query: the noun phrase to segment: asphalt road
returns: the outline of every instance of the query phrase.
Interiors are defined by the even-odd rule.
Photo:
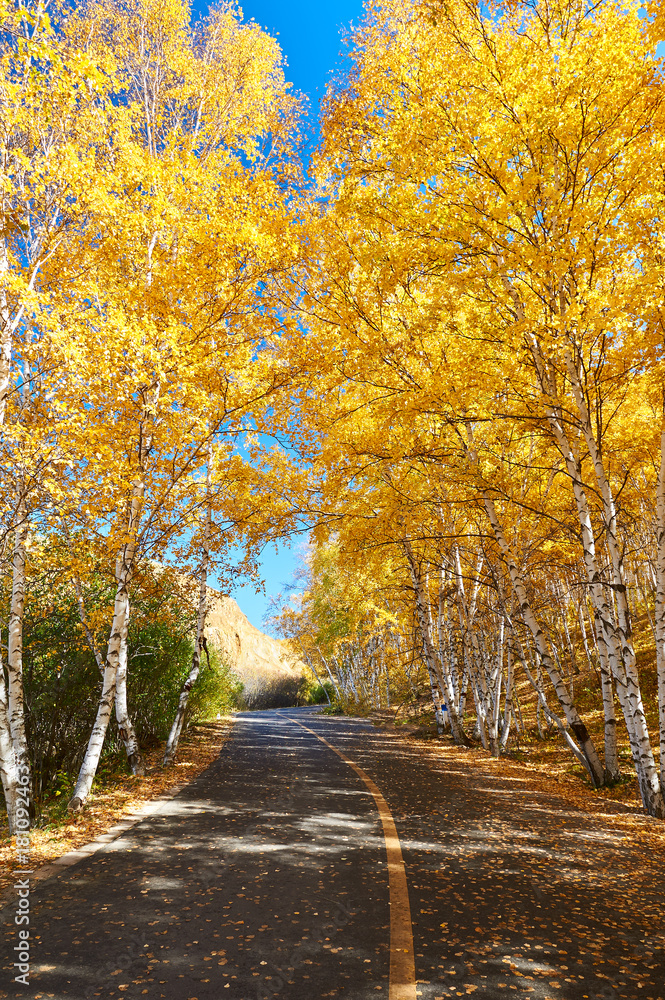
[[[576,811],[554,794],[543,800],[524,784],[467,767],[446,765],[418,746],[354,720],[321,717],[306,710],[242,714],[216,763],[166,805],[96,854],[34,887],[31,896],[32,961],[29,987],[13,982],[16,938],[12,911],[5,911],[0,997],[71,998],[165,998],[169,1000],[239,1000],[389,997],[390,904],[384,834],[374,798],[359,775],[331,749],[292,720],[300,719],[362,768],[382,791],[395,819],[406,867],[413,931],[417,995],[430,999],[459,996],[572,1000],[617,998],[665,1000],[665,869],[662,858],[637,856],[600,818]]]

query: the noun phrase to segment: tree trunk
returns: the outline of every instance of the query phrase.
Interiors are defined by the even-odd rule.
[[[409,540],[404,540],[403,545],[409,566],[415,593],[416,612],[423,640],[426,666],[433,673],[437,680],[437,685],[447,698],[447,707],[452,736],[455,743],[459,745],[470,746],[469,737],[465,733],[454,703],[454,693],[450,674],[443,663],[437,659],[434,647],[429,633],[427,613],[420,575]]]
[[[538,623],[528,598],[525,586],[502,529],[492,500],[485,491],[483,498],[485,509],[496,539],[507,566],[522,619],[532,635],[538,655],[552,683],[569,725],[579,744],[585,765],[595,788],[604,785],[604,771],[592,740],[571,699],[569,693],[549,651],[544,632]]]
[[[8,709],[9,723],[16,760],[22,775],[28,775],[27,793],[31,814],[33,810],[32,779],[25,724],[25,708],[23,682],[23,633],[26,575],[26,544],[28,532],[28,526],[25,502],[22,497],[17,505],[14,535],[12,585],[8,637]]]
[[[115,693],[115,712],[119,735],[124,745],[129,765],[133,775],[141,776],[145,774],[145,767],[133,724],[128,713],[127,696],[128,650],[128,633],[131,610],[131,601],[127,590],[126,611],[121,632]]]
[[[580,624],[580,628],[588,665],[590,670],[596,669],[592,659],[588,643],[584,617],[583,606],[581,602],[578,606],[578,615]],[[584,603],[586,603],[586,599],[583,597]]]
[[[499,738],[499,723],[501,690],[503,678],[503,651],[505,622],[502,616],[501,621],[498,641],[496,681],[495,681],[493,709],[490,733],[490,739],[494,754],[497,758],[500,755],[501,745]]]
[[[208,588],[207,584],[210,556],[210,542],[212,525],[211,483],[212,447],[212,436],[209,440],[206,480],[207,508],[203,535],[199,582],[199,595],[196,636],[191,668],[181,690],[178,706],[168,739],[162,765],[167,766],[173,763],[182,729],[190,693],[199,675],[201,656],[205,641],[205,630],[208,607]]]
[[[16,832],[16,814],[18,790],[18,776],[17,761],[12,738],[8,710],[8,693],[5,685],[4,668],[0,657],[0,773],[6,806],[10,837]]]
[[[134,484],[127,525],[127,536],[130,540],[125,543],[116,565],[116,590],[113,618],[104,669],[102,691],[96,717],[73,795],[67,809],[76,812],[82,809],[89,795],[99,762],[115,697],[117,679],[123,653],[123,637],[126,656],[126,642],[130,608],[129,597],[129,586],[132,576],[136,551],[136,540],[143,496],[143,485],[139,482]]]
[[[616,604],[616,643],[619,647],[620,669],[614,671],[617,682],[623,690],[622,706],[629,734],[633,756],[644,804],[650,814],[665,819],[665,800],[661,778],[656,767],[645,716],[636,662],[621,552],[617,537],[617,524],[615,503],[598,444],[594,435],[588,408],[571,354],[567,350],[565,359],[580,419],[582,430],[593,465],[595,477],[602,499],[605,534],[612,570],[612,590]],[[592,583],[592,595],[598,590],[598,570]],[[579,469],[574,469],[578,480],[573,482],[579,492],[581,488]]]
[[[665,787],[665,419],[661,429],[661,451],[656,502],[657,528],[656,583],[655,616],[657,667],[657,682],[659,717],[660,767],[661,787]]]
[[[504,718],[500,740],[500,744],[501,750],[505,750],[507,746],[510,732],[513,710],[513,659],[511,646],[508,643],[507,654],[507,672],[505,690],[505,703]]]
[[[617,685],[617,691],[623,712],[643,803],[651,815],[665,818],[665,804],[650,742],[637,674],[633,665],[634,657],[628,646],[622,646],[605,593],[600,573],[597,565],[595,539],[586,497],[583,489],[579,465],[558,422],[552,418],[553,429],[572,482],[581,529],[583,555],[594,613],[595,634],[601,660],[604,652]]]
[[[320,648],[316,647],[318,652],[325,667],[330,681],[336,696],[338,699],[340,696],[340,692],[339,687],[334,677],[329,665],[327,658],[323,654]]]
[[[455,544],[453,556],[454,562],[454,575],[458,596],[458,603],[460,610],[460,619],[464,621],[463,633],[469,636],[471,648],[470,667],[473,693],[477,716],[477,727],[483,747],[496,756],[498,750],[496,737],[492,732],[492,719],[493,715],[487,681],[486,657],[479,641],[474,622],[479,588],[479,576],[483,558],[479,555],[471,601],[467,602],[460,560],[459,549]]]
[[[327,701],[330,706],[331,703],[330,698],[327,690],[322,682],[311,658],[307,653],[301,643],[300,643],[303,656],[305,661],[314,675],[318,685],[322,688],[326,696]]]
[[[102,655],[95,642],[93,633],[88,625],[81,583],[80,579],[76,573],[72,578],[72,584],[76,594],[80,620],[90,649],[95,659],[101,677],[103,678],[104,674],[104,661]]]
[[[604,717],[604,761],[607,781],[616,781],[620,776],[618,760],[617,731],[613,685],[611,672],[604,647],[598,649]]]
[[[14,325],[11,320],[11,314],[6,283],[6,279],[10,267],[7,240],[3,235],[0,239],[0,428],[4,425],[7,398],[10,387],[12,355],[12,345],[14,330]],[[6,205],[3,197],[2,206],[2,216],[6,218]]]

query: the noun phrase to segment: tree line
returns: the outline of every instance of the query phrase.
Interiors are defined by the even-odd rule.
[[[657,49],[665,23],[659,4],[541,0],[495,4],[394,0],[366,5],[364,21],[351,37],[350,70],[330,87],[322,108],[321,138],[307,178],[298,157],[300,101],[285,82],[277,43],[226,3],[195,27],[181,0],[93,1],[81,7],[4,3],[2,63],[3,151],[0,322],[3,529],[8,641],[0,697],[0,768],[10,815],[14,767],[30,763],[23,702],[22,627],[30,573],[56,550],[78,602],[83,635],[91,567],[103,564],[115,590],[100,665],[98,710],[71,805],[81,809],[89,794],[113,708],[132,768],[141,769],[140,751],[127,709],[127,641],[134,575],[143,558],[170,558],[192,566],[200,587],[194,652],[168,745],[173,751],[204,646],[208,573],[230,573],[233,546],[244,545],[249,574],[265,541],[299,529],[313,532],[312,580],[299,605],[285,607],[281,623],[316,674],[343,698],[385,704],[398,684],[415,686],[426,675],[437,717],[461,744],[476,736],[495,755],[506,750],[519,723],[518,680],[527,680],[541,714],[559,733],[596,788],[619,778],[618,731],[626,732],[645,809],[665,817],[665,443],[662,310],[663,76]],[[586,662],[603,701],[602,748],[577,703],[574,675]],[[654,668],[656,690],[643,691],[646,666]]]

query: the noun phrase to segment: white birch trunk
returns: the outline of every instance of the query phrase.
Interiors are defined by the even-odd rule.
[[[388,662],[384,656],[384,672],[385,678],[386,700],[386,706],[389,710],[391,707],[390,677],[389,671]]]
[[[139,428],[138,456],[138,474],[133,484],[128,522],[127,537],[131,540],[123,546],[116,564],[116,579],[125,574],[125,611],[120,632],[115,685],[115,710],[120,736],[126,751],[128,762],[133,774],[145,775],[145,767],[139,748],[134,727],[129,716],[127,706],[128,632],[131,609],[129,587],[133,574],[137,550],[137,542],[145,492],[144,471],[151,450],[156,418],[157,405],[159,401],[161,388],[158,381],[147,392],[147,401]],[[148,248],[148,273],[146,285],[149,289],[152,281],[152,255],[158,234],[154,233]]]
[[[69,811],[78,812],[83,808],[89,795],[99,762],[115,698],[118,673],[121,663],[124,636],[125,649],[130,610],[129,589],[136,552],[136,539],[143,497],[143,485],[135,482],[130,506],[127,529],[128,542],[123,546],[116,567],[116,591],[113,617],[103,677],[102,691],[94,724],[72,797],[68,805]]]
[[[606,654],[604,643],[601,648],[597,646],[599,665],[604,717],[604,761],[607,781],[616,781],[620,776],[617,741],[617,728],[614,695],[614,688],[610,666]]]
[[[432,668],[427,651],[427,644],[423,637],[423,658],[427,667],[430,684],[430,688],[438,734],[441,735],[444,731],[444,723],[442,707],[443,697],[439,687],[435,672]]]
[[[513,660],[511,647],[508,644],[507,653],[507,670],[505,694],[504,718],[500,740],[500,746],[501,750],[505,750],[507,746],[509,738],[513,711]]]
[[[596,640],[600,652],[602,646],[617,684],[617,691],[625,720],[643,802],[650,815],[665,817],[665,805],[648,732],[637,675],[632,664],[634,659],[627,644],[622,647],[608,602],[597,563],[595,539],[588,506],[581,479],[579,464],[556,417],[552,415],[549,422],[571,478],[581,531],[583,555],[594,613]],[[623,657],[624,653],[629,657],[627,663]]]
[[[596,641],[599,649],[604,644],[611,671],[617,683],[617,692],[623,712],[643,803],[650,814],[661,818],[665,817],[665,802],[648,732],[634,660],[627,607],[622,604],[624,616],[617,626],[612,617],[597,564],[593,529],[582,482],[580,461],[573,452],[556,409],[556,389],[537,341],[531,337],[532,353],[545,398],[547,418],[555,441],[564,460],[572,485],[582,532],[583,555],[594,613]],[[616,537],[616,522],[613,501],[592,430],[586,405],[571,357],[567,354],[565,359],[574,392],[583,432],[590,452],[602,498],[606,531]],[[625,590],[620,579],[620,559],[617,551],[612,559],[614,581],[618,579],[624,603]]]
[[[325,667],[330,681],[337,698],[341,697],[340,696],[340,692],[338,684],[334,677],[327,659],[323,654],[320,648],[317,646],[317,650]]]
[[[458,668],[451,623],[448,618],[446,609],[445,590],[445,579],[444,570],[441,568],[439,589],[438,616],[439,657],[442,661],[447,659],[451,678],[453,698],[452,704],[457,711],[459,703],[459,681]]]
[[[538,696],[538,710],[543,712],[552,727],[556,726],[579,763],[590,773],[587,758],[576,742],[572,738],[569,730],[564,723],[563,719],[549,707],[539,678],[534,678],[529,665],[529,657],[525,655],[515,628],[511,626],[516,643],[521,650],[521,659],[527,678]],[[519,709],[519,700],[517,704]]]
[[[575,649],[570,633],[567,617],[567,610],[569,602],[565,598],[563,594],[560,594],[561,608],[561,615],[566,642],[570,657],[571,663],[571,673],[570,677],[571,689],[571,694],[574,693],[572,675],[579,673]]]
[[[660,768],[661,787],[665,787],[665,419],[661,428],[661,445],[660,465],[657,485],[656,508],[656,585],[655,608],[656,651],[658,704],[659,714]]]
[[[96,717],[74,791],[68,805],[70,811],[77,812],[82,809],[89,795],[99,762],[114,702],[116,681],[120,655],[121,635],[128,609],[128,583],[124,569],[117,583],[112,626],[104,672],[102,691]]]
[[[494,534],[508,569],[512,585],[523,621],[531,633],[539,657],[552,683],[569,725],[579,744],[584,764],[588,771],[594,786],[599,788],[604,782],[604,770],[601,764],[594,744],[571,699],[570,695],[550,653],[545,635],[536,618],[527,595],[526,588],[499,521],[493,502],[487,493],[483,493],[483,498],[485,509]]]
[[[8,635],[8,659],[7,663],[8,685],[8,713],[10,730],[16,759],[22,773],[28,776],[28,789],[29,801],[31,805],[33,800],[31,771],[25,724],[25,708],[23,682],[23,631],[26,581],[26,545],[28,533],[28,526],[25,502],[22,497],[17,505],[14,535],[12,580],[12,587]]]
[[[103,657],[95,642],[93,634],[88,624],[85,610],[85,606],[80,578],[75,574],[72,579],[72,584],[74,588],[76,596],[80,622],[81,622],[88,645],[93,655],[102,679],[104,675],[104,662]]]
[[[302,654],[305,661],[314,675],[318,685],[322,688],[326,696],[328,704],[331,704],[327,690],[321,680],[315,666],[312,657],[310,657],[303,647],[302,643],[300,643]],[[168,743],[167,748],[168,750]],[[165,761],[166,763],[166,756]]]
[[[408,562],[415,594],[415,600],[417,616],[423,640],[426,666],[430,672],[436,678],[438,687],[447,699],[447,706],[450,725],[454,742],[458,745],[470,745],[454,704],[454,691],[449,672],[441,661],[438,661],[429,631],[429,627],[425,597],[422,590],[422,583],[409,540],[404,540],[403,545]]]
[[[454,551],[454,574],[460,611],[460,618],[464,620],[463,630],[470,639],[471,648],[470,667],[473,693],[476,709],[478,733],[484,748],[490,750],[494,756],[498,751],[496,737],[492,735],[491,719],[493,715],[487,681],[486,657],[483,652],[474,623],[477,599],[479,590],[479,576],[483,558],[479,556],[471,599],[467,602],[461,567],[459,548],[455,544]]]
[[[588,643],[583,611],[581,602],[578,606],[579,619],[582,638],[589,669],[594,669],[594,666]]]
[[[201,552],[197,622],[197,629],[191,668],[181,690],[178,706],[168,739],[163,760],[163,766],[173,764],[184,721],[190,693],[199,675],[202,650],[205,643],[205,631],[208,608],[208,587],[207,583],[210,559],[210,543],[212,528],[212,513],[211,484],[213,455],[212,444],[212,434],[209,435],[206,477],[206,493],[207,505]]]
[[[16,832],[16,813],[18,790],[18,775],[17,760],[14,748],[9,720],[8,705],[8,694],[5,683],[4,667],[0,656],[0,772],[7,813],[10,837]]]
[[[337,677],[338,678],[344,700],[349,698],[350,685],[342,663],[333,653],[330,658],[335,667]]]
[[[614,672],[617,682],[623,689],[622,706],[627,727],[631,737],[631,748],[644,804],[651,815],[665,818],[665,800],[661,778],[655,763],[644,710],[635,655],[626,586],[623,576],[622,556],[617,536],[617,523],[615,503],[598,444],[594,435],[588,408],[571,354],[566,352],[565,359],[584,436],[593,465],[595,477],[602,497],[605,533],[612,571],[612,590],[616,603],[617,643],[619,647],[620,669]],[[595,581],[591,589],[594,594],[598,586]]]
[[[126,603],[126,612],[121,632],[115,695],[115,712],[119,735],[124,745],[129,765],[133,775],[141,776],[145,774],[145,766],[140,751],[134,727],[128,713],[127,696],[128,650],[128,634],[131,611],[131,601],[128,589]]]
[[[7,399],[10,387],[12,354],[12,344],[14,331],[11,321],[11,315],[5,279],[9,271],[9,258],[6,238],[0,237],[0,244],[0,427],[4,426]],[[6,218],[6,206],[3,198],[2,209],[2,217]]]
[[[495,684],[492,723],[490,731],[490,739],[494,748],[495,756],[499,756],[501,748],[499,737],[499,723],[501,692],[503,676],[503,651],[505,622],[502,616],[500,627],[498,642],[496,680]]]

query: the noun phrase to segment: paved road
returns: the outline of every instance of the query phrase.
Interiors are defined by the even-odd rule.
[[[0,997],[165,999],[170,1000],[243,1000],[389,997],[390,908],[384,835],[374,799],[359,776],[328,747],[292,720],[304,722],[366,771],[381,789],[397,823],[409,884],[418,995],[431,1000],[459,996],[573,1000],[619,998],[665,1000],[664,913],[665,873],[662,858],[636,858],[601,821],[552,798],[543,801],[524,784],[460,765],[448,767],[417,747],[359,721],[320,717],[304,710],[242,714],[217,762],[172,801],[97,854],[33,888],[30,925],[35,936],[30,986],[15,985],[11,969],[15,929],[7,918]]]

